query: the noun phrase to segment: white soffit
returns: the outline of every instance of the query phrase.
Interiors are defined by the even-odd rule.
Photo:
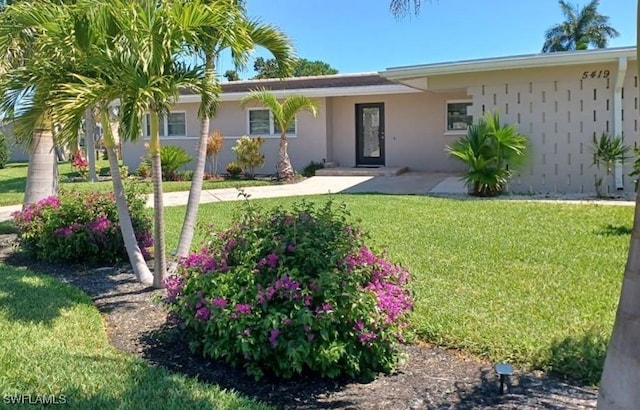
[[[364,86],[342,87],[311,88],[305,89],[271,90],[276,97],[285,97],[294,94],[301,94],[310,97],[325,97],[348,96],[374,95],[389,94],[415,93],[420,91],[401,84],[385,84],[387,85]],[[246,96],[249,92],[236,92],[234,93],[220,93],[220,101],[239,101]],[[179,96],[178,103],[191,103],[200,102],[200,95],[193,94]]]
[[[621,47],[615,48],[567,52],[545,53],[460,61],[401,67],[393,67],[378,73],[382,76],[391,80],[402,81],[408,85],[419,88],[426,89],[425,77],[431,76],[489,71],[555,66],[575,65],[589,63],[617,62],[619,58],[624,57],[634,61],[636,57],[636,47]],[[423,80],[422,84],[417,80]]]

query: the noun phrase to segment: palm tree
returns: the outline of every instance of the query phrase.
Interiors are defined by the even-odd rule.
[[[281,104],[273,93],[265,89],[252,90],[241,102],[241,106],[245,106],[249,103],[253,102],[261,104],[270,110],[273,116],[274,122],[281,134],[277,167],[278,178],[287,181],[293,180],[294,172],[288,153],[287,130],[295,120],[297,114],[301,111],[308,111],[315,117],[317,114],[317,103],[312,99],[303,95],[292,95],[287,97]]]
[[[195,168],[190,189],[186,212],[176,252],[178,258],[185,257],[189,251],[193,238],[205,171],[206,161],[206,149],[210,126],[210,120],[215,114],[218,96],[217,91],[219,87],[215,75],[215,62],[218,55],[225,49],[230,49],[237,66],[241,67],[245,64],[249,54],[256,46],[260,46],[271,52],[277,62],[279,70],[282,76],[286,76],[290,72],[293,62],[293,53],[290,42],[283,32],[272,26],[262,24],[258,21],[248,19],[242,1],[230,0],[224,2],[218,1],[208,2],[213,11],[218,14],[227,16],[227,20],[222,25],[206,27],[195,41],[194,52],[202,54],[205,62],[205,68],[202,84],[201,102],[199,112],[201,121]]]
[[[621,292],[612,334],[608,347],[602,376],[599,387],[598,404],[598,409],[605,410],[636,409],[640,400],[640,391],[636,382],[640,379],[640,194],[636,194],[634,221],[627,261],[624,274]],[[640,61],[640,30],[638,30],[636,41],[636,61]],[[637,5],[637,11],[636,22],[640,29],[640,0]],[[640,65],[636,65],[637,75],[640,75]]]
[[[519,133],[515,125],[501,124],[499,114],[495,112],[486,112],[478,124],[470,125],[465,136],[456,141],[450,146],[446,146],[446,151],[452,156],[463,161],[467,166],[467,170],[463,178],[466,184],[471,187],[473,196],[492,196],[500,194],[506,186],[515,169],[521,166],[526,157],[528,144],[528,139]]]
[[[23,204],[25,206],[57,193],[57,164],[54,151],[54,137],[50,115],[52,110],[46,106],[47,88],[49,84],[35,81],[31,78],[16,81],[16,73],[23,73],[29,64],[32,70],[48,74],[48,61],[41,61],[37,58],[44,48],[52,46],[50,38],[41,35],[37,28],[38,23],[30,13],[15,13],[5,7],[0,14],[0,54],[4,56],[0,61],[0,90],[10,90],[9,84],[19,84],[21,92],[11,94],[5,91],[0,102],[0,109],[11,122],[17,115],[29,118],[22,124],[14,123],[14,136],[29,148],[29,161],[27,182]],[[38,109],[30,109],[24,104],[18,103],[28,97],[33,103],[39,103]]]
[[[83,115],[88,107],[98,105],[109,160],[121,230],[127,252],[137,279],[144,283],[151,283],[153,278],[138,245],[128,210],[117,161],[115,145],[111,130],[111,122],[108,113],[108,103],[118,96],[114,82],[102,70],[112,68],[119,76],[122,72],[115,65],[113,59],[114,54],[106,42],[106,33],[100,31],[96,25],[87,23],[107,20],[96,18],[107,8],[98,6],[93,1],[90,8],[87,4],[79,4],[77,8],[45,4],[35,7],[23,1],[5,11],[15,25],[14,35],[29,30],[39,32],[43,48],[33,47],[33,57],[25,60],[23,66],[8,71],[3,83],[5,91],[1,98],[2,106],[15,111],[16,106],[21,105],[21,109],[15,114],[16,127],[28,136],[38,125],[33,119],[45,109],[50,109],[50,117],[57,123],[66,125],[60,130],[59,137],[64,141],[70,141],[75,138]],[[30,91],[35,97],[21,102],[18,97]],[[51,175],[51,171],[46,168],[42,174]],[[36,98],[43,93],[47,98]],[[35,135],[41,132],[36,129]]]
[[[597,11],[599,4],[599,0],[592,0],[587,5],[582,8],[568,3],[564,0],[559,0],[559,4],[565,19],[562,23],[557,24],[553,26],[545,32],[545,42],[541,52],[552,52],[576,50],[586,50],[590,45],[599,48],[606,48],[609,39],[618,36],[619,32],[609,25],[609,17],[601,14]]]

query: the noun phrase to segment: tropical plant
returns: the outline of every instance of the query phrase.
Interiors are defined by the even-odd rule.
[[[608,40],[619,35],[618,31],[609,25],[609,17],[603,15],[598,12],[599,0],[592,0],[585,6],[581,8],[577,5],[573,5],[563,0],[559,0],[559,4],[565,19],[562,23],[557,24],[553,26],[545,32],[545,41],[541,52],[552,52],[576,50],[586,50],[589,46],[593,46],[597,48],[607,48]]]
[[[486,112],[477,124],[473,124],[468,127],[466,135],[455,142],[451,145],[446,147],[446,151],[453,157],[463,161],[468,166],[463,178],[466,185],[471,188],[471,194],[477,196],[494,196],[502,193],[514,171],[521,165],[526,158],[528,147],[528,141],[527,137],[519,133],[515,125],[504,125],[500,123],[499,113],[495,112]]]
[[[390,372],[397,367],[400,356],[397,345],[402,342],[412,301],[408,286],[409,272],[365,246],[362,231],[348,223],[349,215],[344,207],[334,206],[331,201],[319,207],[304,202],[294,205],[292,210],[279,209],[267,211],[258,210],[247,202],[240,216],[227,231],[209,234],[204,250],[183,259],[179,275],[168,277],[166,301],[174,317],[181,325],[192,349],[212,358],[243,366],[250,375],[260,379],[266,372],[287,378],[309,371],[332,378],[344,375],[351,377],[371,377],[378,372]]]
[[[221,132],[218,130],[214,130],[214,132],[209,136],[207,140],[206,155],[210,162],[210,171],[212,175],[217,175],[218,169],[218,155],[222,150],[224,146],[224,139]]]
[[[114,195],[110,193],[82,193],[81,192],[62,192],[59,197],[49,197],[28,206],[22,211],[14,214],[14,222],[19,231],[19,244],[24,251],[37,259],[52,262],[79,262],[93,264],[113,263],[126,257],[122,234],[118,224],[118,219]],[[152,244],[150,232],[151,220],[147,215],[145,196],[131,185],[127,191],[127,201],[139,246],[145,253]]]
[[[242,68],[248,60],[250,52],[257,46],[263,47],[275,57],[281,77],[288,75],[291,69],[293,51],[289,40],[281,30],[248,17],[244,1],[238,0],[212,1],[206,3],[222,18],[217,23],[206,26],[195,36],[191,37],[193,41],[188,49],[203,57],[205,68],[202,78],[202,89],[199,113],[201,121],[200,134],[192,183],[190,189],[185,217],[176,252],[176,257],[183,257],[188,254],[193,238],[204,177],[206,160],[206,141],[209,135],[210,119],[215,115],[218,99],[218,84],[215,75],[215,60],[224,49],[230,50],[236,66]]]
[[[235,162],[230,162],[226,165],[225,169],[228,175],[233,178],[236,178],[242,174],[242,168],[240,165]]]
[[[177,180],[177,175],[178,169],[192,161],[193,157],[182,147],[170,145],[166,145],[161,148],[161,159],[162,179],[169,181],[173,181]]]
[[[242,167],[245,175],[249,178],[255,178],[255,168],[264,166],[265,161],[265,157],[261,150],[264,140],[260,137],[250,138],[252,137],[244,136],[237,140],[235,146],[231,149],[236,155],[237,158],[235,162]]]
[[[605,169],[606,177],[608,178],[613,175],[616,163],[619,163],[625,160],[630,149],[630,147],[624,144],[621,136],[611,136],[603,132],[598,139],[594,134],[592,148],[594,152],[593,157],[593,164],[599,169],[602,165]],[[596,176],[595,185],[596,193],[598,197],[602,196],[602,188],[603,178],[600,176]]]
[[[10,156],[10,151],[5,137],[3,133],[1,131],[0,134],[0,169],[1,169],[5,168]]]
[[[276,131],[280,131],[281,135],[280,140],[277,167],[278,178],[285,181],[291,181],[294,177],[294,171],[288,153],[287,131],[294,122],[297,114],[302,111],[308,111],[315,117],[317,114],[317,103],[312,99],[303,95],[289,95],[281,104],[273,93],[263,88],[264,89],[253,90],[245,97],[241,101],[241,105],[245,106],[250,103],[258,103],[269,109],[272,113]]]

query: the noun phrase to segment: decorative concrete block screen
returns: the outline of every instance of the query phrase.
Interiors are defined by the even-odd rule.
[[[616,107],[614,91],[618,67],[609,63],[597,66],[571,68],[527,70],[533,73],[529,76],[515,73],[490,79],[467,89],[473,97],[474,118],[479,118],[485,110],[498,110],[504,123],[517,124],[521,133],[528,135],[531,141],[531,154],[528,164],[512,182],[510,190],[514,192],[567,192],[582,193],[595,191],[595,178],[600,175],[605,177],[605,171],[593,166],[592,136],[598,137],[604,132],[611,135],[622,134],[626,143],[633,146],[638,130],[638,91],[635,64],[629,66],[624,78],[621,105]],[[633,159],[628,159],[622,168],[624,191],[633,191],[633,179],[627,175],[632,171]],[[612,178],[604,178],[602,192],[616,192]],[[614,112],[621,109],[622,129],[616,131]]]

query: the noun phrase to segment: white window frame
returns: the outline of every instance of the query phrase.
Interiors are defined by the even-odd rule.
[[[266,108],[260,107],[253,107],[251,108],[247,108],[246,115],[246,125],[247,135],[251,137],[256,137],[260,136],[264,138],[279,138],[280,134],[275,132],[275,126],[274,119],[272,111]],[[251,134],[250,123],[250,111],[269,111],[269,135],[263,135],[259,133]],[[287,133],[287,138],[296,138],[298,125],[297,124],[297,115],[294,120],[294,129],[293,133]]]
[[[473,122],[473,114],[468,114],[468,110],[473,106],[473,101],[470,99],[456,99],[452,100],[445,100],[444,131],[444,135],[459,135],[467,133],[467,128],[463,129],[449,129],[449,104],[458,104],[463,103],[470,104],[467,109],[467,114],[465,115],[470,115],[472,118],[472,124]]]
[[[184,110],[177,110],[175,111],[171,111],[167,114],[183,114],[185,122],[185,131],[184,135],[176,135],[168,136],[168,119],[169,115],[161,117],[163,122],[161,125],[161,131],[165,131],[160,134],[160,138],[165,139],[179,139],[186,138],[188,134],[187,127],[187,112]],[[144,115],[142,123],[143,136],[146,140],[150,138],[147,132],[149,114],[148,112]]]

